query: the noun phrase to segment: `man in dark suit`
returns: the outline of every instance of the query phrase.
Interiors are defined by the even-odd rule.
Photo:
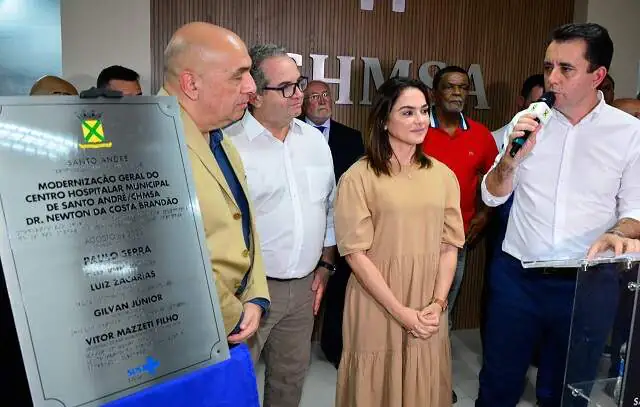
[[[323,134],[329,145],[333,159],[335,177],[337,182],[343,173],[364,154],[363,140],[360,132],[331,119],[333,103],[331,91],[328,85],[321,81],[311,81],[304,92],[303,113],[302,120],[315,127]],[[346,287],[351,271],[344,258],[340,258],[336,263],[336,273],[330,277],[326,290],[324,301],[325,307],[321,338],[321,347],[327,359],[337,368],[340,360],[342,349],[342,326]]]

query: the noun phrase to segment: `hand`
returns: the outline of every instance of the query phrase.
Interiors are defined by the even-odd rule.
[[[471,220],[465,243],[467,245],[474,245],[476,242],[479,236],[488,224],[490,216],[486,210],[482,210],[477,212],[473,219]]]
[[[236,334],[227,337],[228,342],[234,344],[240,343],[245,341],[253,335],[257,330],[259,326],[262,313],[262,308],[256,304],[250,303],[244,303],[244,309],[243,318],[240,324],[240,332]]]
[[[535,116],[531,114],[524,114],[519,119],[509,137],[508,144],[504,155],[502,159],[507,165],[516,166],[530,153],[535,145],[537,134],[541,125],[534,120]],[[515,157],[511,157],[512,142],[516,138],[524,136],[525,129],[531,132],[528,138]]]
[[[436,328],[435,333],[439,328],[441,320],[441,316],[443,312],[441,306],[436,303],[432,303],[419,312],[419,318],[421,322],[430,327]]]
[[[314,316],[317,316],[326,287],[329,277],[329,271],[322,267],[316,269],[313,282],[312,283],[312,290],[315,294],[313,309]]]
[[[400,312],[396,318],[398,322],[402,325],[405,330],[415,337],[422,339],[427,339],[432,336],[433,333],[437,332],[437,327],[427,325],[422,322],[420,318],[420,312],[405,306]]]
[[[612,249],[616,256],[629,252],[640,252],[640,240],[625,238],[613,233],[604,233],[591,247],[588,252],[587,257],[588,260],[592,260],[597,254]]]

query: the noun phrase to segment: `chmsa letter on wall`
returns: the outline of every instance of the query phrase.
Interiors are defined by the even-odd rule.
[[[337,98],[334,102],[339,105],[354,105],[351,95],[351,88],[354,60],[355,56],[337,56],[339,63],[339,76],[335,78],[328,78],[325,73],[325,63],[329,55],[311,54],[309,56],[312,60],[312,79],[334,84],[338,87]],[[363,83],[359,87],[362,97],[358,105],[371,105],[372,96],[370,92],[370,85],[372,81],[377,90],[388,78],[384,76],[379,58],[371,57],[360,57],[364,70]],[[477,102],[474,108],[480,110],[486,110],[490,109],[487,99],[483,75],[479,64],[471,64],[467,70],[473,90],[468,95],[476,97]],[[418,69],[418,77],[427,87],[432,88],[434,70],[441,69],[447,66],[446,62],[438,61],[426,61]],[[399,76],[404,77],[410,77],[410,68],[414,61],[410,60],[396,60],[389,77]],[[294,53],[288,53],[298,66],[303,67],[303,55]]]

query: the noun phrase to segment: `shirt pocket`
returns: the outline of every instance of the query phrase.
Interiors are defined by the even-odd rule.
[[[331,177],[333,176],[329,168],[318,166],[307,166],[305,170],[307,182],[308,194],[309,198],[312,203],[320,203],[327,200],[328,197],[331,190]]]

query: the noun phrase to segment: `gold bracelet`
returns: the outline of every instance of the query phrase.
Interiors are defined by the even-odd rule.
[[[431,301],[430,305],[436,303],[434,304],[438,304],[441,308],[442,312],[446,311],[447,307],[447,300],[437,299],[439,298],[433,298]]]

